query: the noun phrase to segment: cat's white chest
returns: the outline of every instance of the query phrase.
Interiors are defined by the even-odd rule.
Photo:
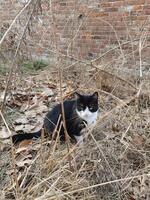
[[[87,116],[85,120],[87,121],[88,125],[92,125],[91,124],[95,125],[96,124],[97,116],[97,112],[93,113],[92,114],[92,115],[88,117]]]
[[[88,108],[88,106],[86,109],[81,111],[77,111],[78,116],[87,122],[87,125],[93,125],[91,124],[95,125],[97,119],[98,111],[94,112],[91,112]]]

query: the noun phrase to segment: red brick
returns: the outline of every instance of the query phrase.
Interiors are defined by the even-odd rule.
[[[90,17],[95,17],[93,18],[98,17],[105,17],[109,15],[109,13],[107,12],[93,12],[95,11],[89,13],[91,14],[87,15]]]
[[[145,5],[146,5],[150,4],[150,0],[146,0]]]
[[[90,6],[83,1],[77,5],[75,0],[57,0],[52,3],[55,25],[55,33],[56,41],[58,46],[62,52],[66,52],[67,47],[70,40],[76,33],[80,25],[83,21],[83,23],[79,31],[74,40],[72,52],[78,57],[78,49],[81,54],[81,58],[88,55],[89,52],[98,52],[102,49],[109,45],[114,44],[119,45],[114,32],[115,30],[120,40],[125,41],[129,34],[133,38],[140,36],[140,28],[144,23],[146,19],[150,16],[150,0],[105,0],[101,1],[93,0],[93,7],[91,0]],[[37,44],[40,43],[44,48],[42,49],[35,46],[33,48],[39,55],[43,53],[44,49],[46,50],[53,47],[53,31],[51,25],[51,12],[47,5],[43,2],[44,4],[42,5],[43,13],[40,17],[43,21],[43,25],[34,23],[34,27],[35,33],[32,33],[32,37],[33,43]],[[1,0],[0,15],[0,29],[4,21],[11,23],[11,22],[22,7],[18,0],[14,3],[10,0]],[[123,49],[131,51],[131,45],[125,45]],[[78,16],[82,14],[83,16],[79,21]],[[131,9],[127,9],[125,8],[131,5]],[[113,25],[114,30],[112,28],[110,25]],[[150,44],[150,41],[147,40],[148,44]],[[24,18],[20,18],[21,21]],[[61,36],[62,40],[59,40]],[[16,25],[19,27],[19,24]]]
[[[144,5],[145,4],[147,0],[126,0],[126,4],[131,5]]]
[[[108,7],[104,9],[106,13],[107,12],[117,12],[118,11],[118,7]]]
[[[144,12],[145,15],[150,15],[150,9],[145,9]]]
[[[98,6],[99,8],[110,7],[112,6],[112,2],[102,2],[98,4]]]
[[[143,9],[143,5],[134,5],[133,7],[133,11],[138,11]]]
[[[112,7],[120,7],[125,5],[125,1],[115,1],[112,3]]]

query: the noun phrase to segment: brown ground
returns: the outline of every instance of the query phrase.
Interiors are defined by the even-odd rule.
[[[99,118],[96,125],[93,130],[88,130],[85,137],[85,141],[83,146],[70,145],[68,154],[67,145],[57,143],[48,139],[44,140],[26,142],[22,142],[19,146],[11,147],[10,142],[6,143],[6,140],[0,139],[0,187],[1,199],[36,199],[40,200],[47,199],[64,199],[123,200],[150,200],[150,184],[149,180],[150,174],[150,112],[149,77],[145,76],[141,85],[138,79],[120,75],[107,70],[103,70],[82,66],[78,66],[65,69],[63,76],[62,85],[63,94],[64,98],[72,98],[75,90],[86,93],[97,91],[99,92],[99,103],[100,107]],[[60,78],[55,68],[52,70],[45,70],[35,75],[27,75],[20,79],[20,75],[16,75],[9,93],[5,110],[5,118],[7,123],[12,131],[17,131],[22,130],[30,132],[39,129],[42,125],[42,120],[47,110],[60,100]],[[8,133],[2,121],[1,122],[1,134]],[[2,85],[0,89],[2,94],[5,83],[5,75],[1,79]]]

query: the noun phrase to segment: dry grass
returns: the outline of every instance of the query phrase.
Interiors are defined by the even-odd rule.
[[[42,71],[38,71],[38,75],[34,76],[21,74],[20,69],[20,61],[18,57],[19,52],[23,49],[22,44],[22,40],[28,26],[37,5],[41,1],[29,1],[22,11],[20,11],[0,41],[0,45],[5,42],[7,36],[15,23],[28,6],[30,7],[30,14],[27,18],[20,34],[20,40],[16,40],[17,46],[12,61],[9,67],[10,73],[0,77],[2,84],[0,88],[0,92],[5,91],[1,114],[2,119],[1,126],[5,125],[9,132],[15,128],[14,124],[15,120],[22,114],[21,106],[24,102],[28,105],[26,110],[29,110],[33,97],[37,96],[39,101],[49,108],[56,102],[72,96],[73,92],[77,90],[84,93],[99,91],[99,117],[96,126],[86,131],[84,144],[81,146],[69,143],[61,145],[58,138],[54,141],[48,138],[23,144],[13,147],[12,143],[5,145],[3,140],[0,141],[0,191],[1,199],[15,199],[22,200],[26,199],[45,200],[67,199],[74,200],[85,200],[89,199],[94,200],[150,200],[150,184],[149,180],[150,172],[150,87],[150,74],[146,67],[149,64],[147,59],[142,62],[143,56],[142,51],[146,46],[146,31],[142,32],[140,38],[121,44],[115,30],[112,25],[106,22],[113,29],[118,40],[118,46],[107,49],[107,51],[90,61],[81,60],[68,54],[66,55],[60,52],[55,37],[55,25],[58,23],[54,21],[54,16],[52,15],[53,28],[52,32],[54,49],[47,49],[47,51],[52,53],[55,58],[55,63],[46,70]],[[41,90],[44,90],[45,86],[51,87],[54,93],[50,99],[41,97]],[[137,41],[137,49],[128,54],[122,47],[124,45]],[[72,45],[82,24],[81,23],[68,46],[68,52]],[[132,57],[137,51],[139,56],[137,62],[133,64]],[[110,53],[113,56],[112,60],[108,59]],[[34,44],[42,48],[41,44]],[[30,42],[29,37],[26,41]],[[41,116],[44,116],[41,110]]]
[[[21,151],[21,156],[27,157],[30,155],[31,162],[24,164],[21,168],[16,165],[17,177],[17,182],[13,177],[9,160],[11,160],[11,155],[8,148],[2,150],[1,159],[2,168],[5,172],[2,171],[1,184],[2,193],[6,196],[5,199],[13,199],[17,193],[18,199],[105,199],[149,199],[149,180],[150,170],[149,166],[150,162],[149,147],[150,143],[149,132],[149,113],[148,106],[149,104],[148,93],[144,92],[145,96],[141,97],[142,91],[141,87],[138,91],[133,90],[132,96],[127,94],[129,91],[127,85],[123,88],[127,90],[125,99],[120,98],[122,94],[118,88],[118,96],[116,96],[117,91],[111,93],[97,87],[93,77],[93,87],[90,81],[90,91],[88,88],[87,82],[92,75],[81,80],[79,90],[85,92],[99,90],[100,115],[96,125],[92,130],[88,130],[85,136],[85,141],[83,146],[72,144],[68,151],[65,144],[59,144],[59,141],[52,141],[48,139],[41,143],[40,140],[25,147],[25,151]],[[36,84],[44,78],[46,71],[35,77]],[[19,159],[20,154],[16,153],[13,163],[17,163]],[[76,87],[75,78],[71,86],[75,89]],[[113,85],[107,82],[109,88],[113,88]],[[15,151],[17,152],[22,147],[17,147]],[[16,194],[16,183],[18,183],[18,188]],[[68,157],[69,157],[71,167],[69,167]],[[121,89],[124,84],[120,85]],[[92,74],[97,73],[92,71]],[[59,79],[56,74],[56,79]],[[85,80],[87,80],[85,86]],[[12,175],[6,175],[7,173]],[[9,119],[8,115],[6,118]]]

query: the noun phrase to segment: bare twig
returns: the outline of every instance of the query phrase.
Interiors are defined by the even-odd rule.
[[[15,23],[22,13],[23,13],[33,0],[32,0],[28,1],[28,2],[16,16],[14,20],[13,20],[11,24],[3,36],[0,41],[0,47],[3,42],[5,38],[12,28]]]
[[[63,126],[65,135],[66,145],[67,143],[67,148],[68,154],[70,150],[69,137],[66,126],[65,114],[64,107],[63,99],[62,88],[62,72],[60,66],[59,68],[59,76],[60,86],[61,100],[61,106],[62,114]],[[70,170],[72,170],[71,163],[71,158],[69,153],[68,158]]]
[[[57,56],[58,74],[59,78],[60,93],[61,99],[61,104],[62,118],[64,131],[66,143],[67,144],[67,148],[68,154],[70,149],[69,141],[69,137],[67,131],[65,118],[64,105],[63,100],[62,85],[62,71],[60,63],[60,58],[58,56],[60,54],[56,54]],[[57,44],[56,42],[55,31],[56,33],[55,28],[55,24],[54,15],[52,10],[52,6],[50,7],[51,9],[52,19],[53,25],[52,23],[53,27],[53,31],[54,43],[56,52],[58,52]],[[71,160],[70,153],[68,157],[68,158],[70,170],[72,169],[71,164]]]
[[[110,76],[115,78],[121,81],[126,83],[132,87],[133,88],[135,89],[133,90],[137,90],[136,86],[130,82],[115,74],[112,74],[112,73],[100,68],[99,66],[95,65],[92,64],[93,67],[99,70],[99,71],[109,75]]]
[[[110,49],[103,54],[102,54],[96,58],[90,61],[81,60],[70,55],[64,54],[61,52],[54,50],[48,49],[48,51],[53,53],[63,58],[63,57],[77,61],[77,63],[82,63],[88,66],[92,66],[93,68],[97,69],[101,72],[103,72],[107,74],[112,77],[115,77],[116,79],[120,79],[119,80],[128,84],[134,89],[137,90],[136,86],[130,82],[115,74],[113,74],[105,70],[100,68],[99,66],[94,63],[95,62],[100,59],[102,58],[109,53],[110,53],[115,50],[119,48],[120,46],[117,46],[115,47],[111,49]],[[131,43],[131,42],[132,41],[126,41],[128,42],[124,42],[120,44],[122,46],[123,45]],[[139,37],[138,39],[134,39],[132,42],[136,41],[139,41]],[[37,45],[40,46],[41,48],[41,45]],[[44,48],[43,46],[42,48]],[[70,65],[69,66],[70,68]]]
[[[144,173],[140,175],[132,176],[124,178],[118,179],[111,181],[106,182],[93,185],[86,187],[71,191],[65,193],[65,192],[61,194],[58,194],[59,197],[65,196],[71,194],[82,191],[87,190],[88,190],[102,186],[106,185],[120,182],[129,180],[133,180],[137,178],[140,178],[144,176],[148,176],[149,178],[150,174],[150,173]],[[53,196],[48,199],[52,199],[55,197]]]
[[[10,82],[12,75],[16,60],[16,58],[18,54],[19,50],[23,40],[23,38],[25,34],[28,27],[29,23],[31,19],[35,9],[38,2],[38,0],[36,0],[36,1],[31,12],[30,16],[29,16],[25,26],[23,32],[21,36],[16,50],[15,53],[12,63],[11,67],[10,68],[9,74],[6,82],[6,85],[4,93],[4,98],[1,108],[2,112],[3,111],[7,95],[10,83]]]

